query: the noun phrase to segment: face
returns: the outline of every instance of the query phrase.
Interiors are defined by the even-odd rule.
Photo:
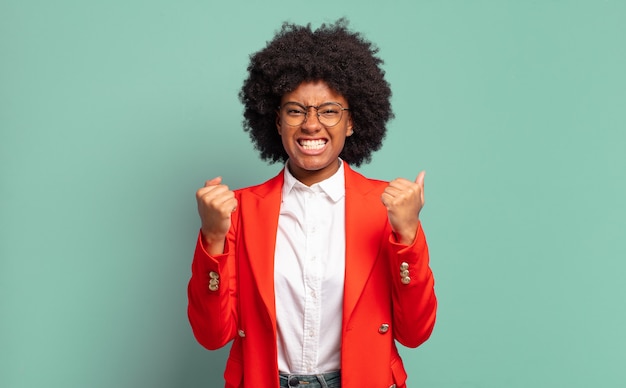
[[[338,103],[345,108],[349,108],[347,100],[343,96],[332,89],[324,81],[303,82],[293,91],[285,94],[281,100],[281,107],[291,102],[303,105],[308,113],[305,120],[302,124],[295,126],[287,124],[286,119],[287,113],[285,109],[278,111],[276,124],[285,150],[289,157],[288,164],[291,173],[300,181],[309,186],[332,176],[339,168],[339,155],[343,149],[346,138],[352,134],[352,121],[348,110],[344,110],[341,114],[341,119],[336,125],[326,126],[319,121],[315,107],[328,103]]]

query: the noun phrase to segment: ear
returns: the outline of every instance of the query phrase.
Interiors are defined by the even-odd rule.
[[[354,133],[353,126],[352,118],[350,116],[348,119],[347,128],[346,137],[348,137],[352,135]]]
[[[276,127],[279,135],[282,135],[281,130],[282,132],[280,117],[280,112],[278,111],[276,111]]]

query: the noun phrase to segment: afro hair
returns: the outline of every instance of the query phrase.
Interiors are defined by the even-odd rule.
[[[371,153],[380,149],[386,132],[386,124],[393,116],[390,100],[391,90],[381,67],[383,61],[377,55],[379,49],[359,34],[348,29],[348,21],[342,18],[331,24],[323,24],[314,32],[309,25],[301,26],[285,22],[265,48],[251,55],[247,78],[238,95],[244,106],[244,130],[248,132],[262,159],[271,163],[287,161],[288,156],[284,149],[276,127],[276,113],[283,95],[296,89],[302,82],[321,81],[340,94],[348,101],[354,132],[346,141],[340,157],[348,163],[358,166],[371,160]]]

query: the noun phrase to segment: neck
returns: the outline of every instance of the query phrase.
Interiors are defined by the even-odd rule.
[[[341,163],[341,159],[337,159],[337,163],[333,163],[325,168],[318,170],[308,170],[300,168],[294,169],[292,166],[290,161],[286,162],[290,172],[296,179],[302,183],[307,186],[311,186],[329,178],[336,173],[339,169]]]

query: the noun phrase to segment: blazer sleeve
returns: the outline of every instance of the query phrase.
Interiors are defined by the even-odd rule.
[[[188,317],[195,337],[200,344],[211,351],[222,347],[235,337],[237,331],[238,313],[238,301],[236,263],[235,257],[236,251],[236,245],[235,241],[236,231],[235,227],[239,212],[235,211],[232,216],[232,223],[225,246],[225,251],[222,255],[211,256],[203,246],[201,233],[199,233],[192,263],[192,274],[188,286]]]
[[[393,313],[393,324],[394,336],[398,342],[408,347],[417,347],[429,338],[433,330],[436,318],[437,302],[434,289],[434,279],[429,264],[429,254],[425,236],[420,222],[413,245],[408,246],[397,243],[392,233],[387,234],[388,238],[385,242],[387,259],[390,264],[392,291]]]

